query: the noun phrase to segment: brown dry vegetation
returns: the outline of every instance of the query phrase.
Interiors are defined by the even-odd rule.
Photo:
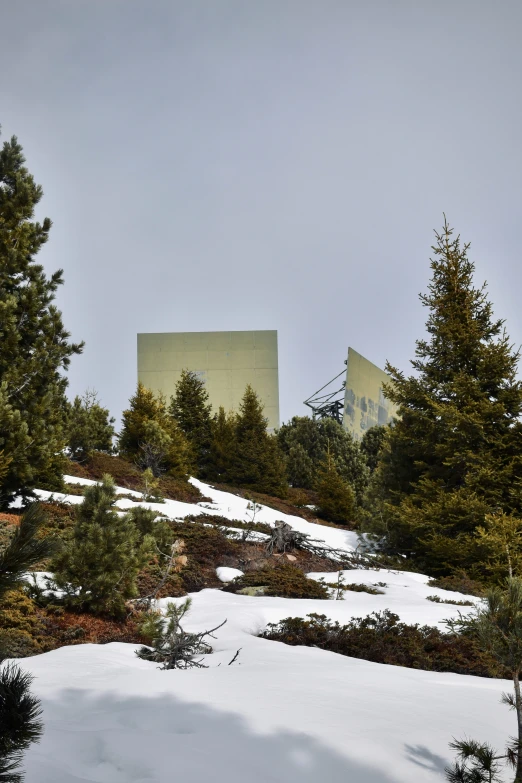
[[[216,483],[212,482],[212,487],[258,503],[286,514],[300,517],[310,522],[329,527],[341,527],[318,517],[315,512],[305,506],[307,505],[315,505],[317,501],[317,495],[312,490],[289,488],[286,499],[282,499],[251,490],[242,489],[225,484]]]
[[[120,621],[71,612],[57,606],[41,607],[21,590],[13,590],[8,593],[0,608],[0,651],[9,657],[24,657],[50,651],[62,646],[89,643],[127,642],[140,644],[145,642],[138,630],[140,616],[136,615]]]
[[[100,480],[104,474],[110,474],[118,486],[142,492],[143,486],[142,473],[134,464],[120,457],[97,452],[93,452],[85,462],[81,463],[68,461],[66,474],[93,480]],[[196,503],[207,500],[198,489],[188,482],[165,475],[160,478],[159,482],[161,494],[166,498],[189,503]]]

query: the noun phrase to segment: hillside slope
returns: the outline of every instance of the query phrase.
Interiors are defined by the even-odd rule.
[[[512,714],[500,703],[500,694],[510,686],[505,681],[408,669],[353,659],[318,649],[290,646],[256,637],[271,621],[318,612],[343,623],[389,607],[406,622],[440,625],[443,619],[456,614],[459,607],[426,601],[427,594],[449,599],[463,596],[427,586],[427,576],[403,572],[346,571],[346,582],[385,583],[380,595],[346,592],[343,601],[321,601],[246,596],[208,589],[193,594],[193,607],[184,624],[189,631],[210,628],[226,618],[227,622],[216,634],[213,653],[204,659],[208,669],[163,671],[134,655],[135,645],[119,644],[67,646],[23,661],[23,667],[36,676],[33,689],[42,700],[46,732],[40,744],[32,747],[26,755],[27,783],[124,783],[165,783],[172,780],[225,783],[281,783],[291,781],[341,783],[414,783],[444,780],[443,767],[452,760],[448,745],[453,737],[471,736],[499,747],[514,730]],[[247,513],[246,501],[202,485],[202,491],[215,502],[215,512],[236,520]],[[162,514],[191,515],[198,506],[176,503],[175,508],[161,503]],[[313,538],[355,534],[312,525]],[[282,515],[270,509],[261,509],[257,518],[268,523]],[[344,546],[355,545],[355,538],[344,538]],[[310,525],[297,517],[288,523]],[[239,648],[239,658],[228,665]]]

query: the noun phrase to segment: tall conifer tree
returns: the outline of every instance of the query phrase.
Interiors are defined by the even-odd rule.
[[[174,477],[183,478],[192,469],[193,455],[191,446],[176,422],[168,413],[164,396],[156,394],[139,382],[135,393],[129,401],[129,408],[123,412],[123,426],[119,438],[120,455],[135,462],[145,469],[150,468],[156,476],[166,471]]]
[[[236,416],[232,413],[227,413],[221,405],[212,419],[211,424],[211,432],[212,434],[210,446],[209,461],[207,468],[207,475],[210,480],[225,482],[227,479],[227,475],[233,451],[235,447],[235,434]]]
[[[87,390],[82,397],[76,396],[72,404],[68,407],[67,440],[71,458],[78,461],[85,461],[93,451],[112,452],[114,432],[113,426],[115,419],[110,416],[109,411],[100,405],[97,394],[94,390]]]
[[[318,513],[324,518],[330,521],[342,524],[349,524],[354,522],[356,517],[356,508],[354,491],[348,483],[343,480],[337,468],[333,457],[328,449],[326,458],[319,470],[315,486],[318,499]]]
[[[289,478],[293,485],[309,489],[313,488],[318,473],[322,468],[329,452],[343,480],[355,490],[357,502],[361,501],[369,480],[369,472],[365,455],[350,433],[340,424],[332,418],[314,419],[305,416],[301,417],[296,416],[280,427],[277,436],[280,447],[287,458]],[[304,459],[303,450],[308,459]]]
[[[501,511],[508,514],[521,512],[522,444],[522,385],[516,378],[519,355],[511,345],[502,320],[495,319],[486,294],[486,285],[476,288],[473,282],[474,265],[467,256],[469,244],[462,245],[445,221],[442,233],[436,233],[431,283],[421,301],[428,309],[427,338],[417,341],[416,358],[411,363],[417,375],[408,377],[390,365],[386,367],[393,380],[385,393],[399,408],[398,419],[385,442],[380,466],[375,475],[377,491],[385,500],[383,514],[376,517],[373,525],[377,532],[385,532],[385,540],[390,548],[416,560],[419,566],[439,574],[457,567],[472,568],[478,555],[476,529],[484,523],[486,514]],[[378,520],[382,518],[385,526],[381,529]]]
[[[212,435],[211,430],[211,407],[208,401],[209,396],[204,383],[195,372],[184,369],[179,380],[176,385],[176,393],[171,399],[169,410],[179,427],[191,444],[193,448],[198,474],[203,478],[208,475],[208,467],[210,456],[210,447]]]
[[[263,414],[263,407],[258,396],[251,386],[247,385],[236,421],[234,442],[227,473],[227,480],[237,485],[254,489],[264,493],[285,496],[287,489],[286,471],[284,461],[275,437],[268,434],[267,429],[268,420]]]
[[[10,460],[8,469],[0,483],[0,507],[6,507],[17,493],[27,497],[37,484],[59,489],[62,481],[64,434],[66,404],[65,393],[67,381],[62,372],[68,367],[71,355],[81,353],[82,345],[69,342],[69,334],[63,326],[61,314],[53,303],[58,288],[63,282],[61,269],[47,278],[42,266],[35,261],[36,255],[48,238],[52,222],[46,217],[41,224],[33,219],[35,208],[42,196],[42,191],[24,165],[25,159],[16,137],[12,137],[0,150],[0,448]]]

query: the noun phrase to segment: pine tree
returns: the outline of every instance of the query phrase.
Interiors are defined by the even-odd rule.
[[[498,583],[504,583],[506,578],[522,577],[522,519],[517,516],[499,513],[486,515],[484,525],[477,528],[476,534],[481,551],[480,560],[486,572],[491,575],[492,580]]]
[[[3,665],[0,657],[0,783],[22,783],[24,778],[20,768],[22,763],[23,753],[32,743],[39,741],[43,731],[43,725],[40,719],[42,712],[39,700],[30,693],[30,687],[33,677],[11,662]]]
[[[110,416],[109,411],[101,406],[96,392],[87,390],[82,397],[76,396],[68,411],[67,442],[72,459],[80,462],[85,461],[93,451],[111,453],[115,419]]]
[[[313,461],[307,453],[304,447],[300,442],[297,442],[290,446],[287,458],[287,471],[290,484],[294,487],[299,487],[304,488],[313,486],[315,469]]]
[[[382,425],[378,425],[370,428],[364,433],[360,443],[360,449],[366,460],[370,472],[372,475],[378,465],[380,453],[382,450],[388,428]]]
[[[161,395],[156,395],[142,384],[138,382],[137,391],[130,400],[129,409],[123,412],[123,427],[119,439],[120,455],[136,463],[143,469],[150,468],[156,477],[165,471],[174,477],[185,478],[192,468],[193,462],[193,454],[190,444],[172,416],[168,414],[165,398]]]
[[[361,502],[369,480],[369,471],[365,457],[358,444],[349,433],[336,420],[329,418],[314,420],[308,417],[293,417],[291,421],[280,428],[277,435],[279,445],[289,461],[289,471],[292,471],[290,453],[294,448],[294,455],[303,453],[296,447],[301,446],[312,463],[312,470],[302,472],[298,483],[293,485],[312,490],[318,473],[326,459],[328,449],[343,480],[352,486],[356,494],[357,503]]]
[[[49,537],[41,537],[39,533],[46,520],[46,515],[39,503],[34,503],[27,507],[13,536],[7,545],[0,553],[0,603],[7,592],[23,584],[27,571],[37,563],[49,557],[54,552],[55,544]]]
[[[232,413],[227,413],[221,405],[211,422],[211,438],[209,458],[207,469],[207,476],[210,480],[220,482],[226,482],[230,464],[235,446],[235,434],[236,416]]]
[[[211,407],[208,402],[209,396],[204,383],[195,372],[184,369],[176,386],[176,393],[171,399],[169,411],[192,446],[195,457],[198,475],[203,478],[207,475],[210,456],[210,446],[212,437],[211,426],[212,421],[211,414]]]
[[[146,536],[140,543],[140,534],[131,514],[119,515],[115,507],[116,493],[112,477],[105,475],[101,483],[86,488],[83,502],[75,510],[76,519],[71,541],[57,557],[54,566],[55,581],[58,587],[66,591],[66,600],[69,605],[95,613],[104,613],[118,617],[124,612],[125,600],[137,595],[136,580],[139,569],[145,564],[153,547],[152,541]]]
[[[2,665],[6,650],[0,650],[0,782],[11,783],[20,783],[23,779],[20,769],[23,753],[32,742],[37,742],[42,732],[42,725],[39,719],[41,712],[39,701],[29,693],[32,677],[11,663]],[[22,516],[20,523],[8,545],[0,553],[0,604],[7,593],[23,584],[28,570],[41,560],[50,556],[54,551],[54,542],[47,538],[38,537],[39,532],[46,519],[44,511],[37,502],[27,508]]]
[[[349,484],[344,481],[338,470],[331,454],[328,449],[326,458],[319,471],[316,482],[316,488],[318,501],[317,508],[319,515],[329,521],[347,525],[352,524],[356,517],[356,506],[354,493]]]
[[[467,256],[469,245],[462,246],[445,221],[442,233],[436,235],[431,281],[427,294],[419,297],[429,311],[427,323],[428,338],[417,341],[416,358],[412,363],[417,375],[408,377],[388,364],[392,381],[386,390],[387,397],[399,407],[398,418],[385,443],[375,485],[385,503],[374,519],[373,531],[384,536],[382,541],[389,549],[414,559],[418,566],[434,573],[448,573],[454,568],[473,568],[479,553],[475,530],[484,523],[486,514],[499,510],[507,514],[518,513],[522,506],[519,489],[522,470],[521,434],[522,385],[516,378],[519,354],[511,346],[502,321],[494,319],[485,284],[477,290],[473,283],[474,266]]]
[[[69,343],[69,333],[64,329],[61,314],[53,303],[58,288],[63,282],[61,269],[47,278],[42,266],[35,261],[35,256],[48,238],[52,222],[46,217],[41,224],[33,220],[35,208],[42,196],[42,191],[24,165],[25,159],[15,136],[0,150],[0,447],[11,460],[0,486],[0,507],[6,507],[17,493],[28,498],[36,485],[58,488],[62,486],[64,433],[67,381],[61,370],[67,370],[71,355],[81,353],[82,344]],[[15,429],[11,430],[10,419],[15,423]]]
[[[284,460],[275,437],[267,433],[267,419],[263,414],[263,407],[256,393],[251,386],[247,385],[235,423],[235,438],[227,472],[227,481],[238,486],[254,489],[265,493],[284,497],[287,490],[287,484]]]

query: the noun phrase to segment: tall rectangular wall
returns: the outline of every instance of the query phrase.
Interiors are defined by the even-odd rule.
[[[263,403],[269,430],[279,426],[279,399],[277,330],[257,331],[197,332],[173,333],[148,333],[138,334],[138,380],[153,391],[165,394],[168,401],[175,392],[175,387],[183,369],[194,371],[204,380],[214,413],[222,405],[226,411],[238,411],[247,383],[251,385]]]
[[[390,381],[390,377],[382,370],[349,347],[348,352],[344,406],[343,425],[357,440],[361,439],[365,431],[374,426],[389,423],[396,415],[396,407],[384,397],[383,384]]]

